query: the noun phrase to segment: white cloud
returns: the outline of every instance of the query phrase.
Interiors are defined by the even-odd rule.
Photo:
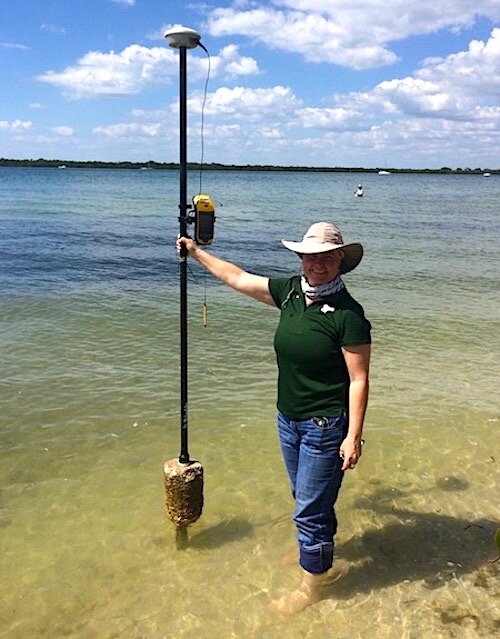
[[[394,62],[397,58],[393,53],[376,43],[371,44],[350,42],[344,31],[337,23],[317,14],[309,14],[297,11],[286,12],[268,8],[240,12],[233,9],[220,9],[214,11],[209,18],[208,25],[209,32],[214,36],[237,35],[248,35],[272,49],[278,49],[290,52],[300,52],[306,60],[313,62],[330,62],[360,69]]]
[[[229,125],[223,125],[217,126],[213,128],[213,135],[221,139],[238,138],[241,132],[241,124],[231,124]]]
[[[369,91],[333,96],[334,106],[305,108],[289,88],[281,86],[268,89],[250,89],[246,87],[222,88],[207,96],[207,111],[210,115],[209,121],[231,120],[239,122],[239,128],[225,130],[235,146],[245,146],[253,160],[264,163],[281,152],[285,143],[289,154],[294,149],[306,163],[335,164],[334,155],[325,160],[324,148],[332,148],[343,154],[339,164],[349,163],[354,150],[367,164],[380,162],[380,153],[400,157],[400,165],[415,166],[415,161],[428,166],[457,165],[453,155],[471,157],[471,148],[477,148],[477,164],[495,155],[495,148],[500,146],[500,107],[499,103],[500,29],[494,29],[488,41],[472,41],[467,50],[444,57],[428,59],[412,76],[380,82]],[[201,99],[196,96],[191,99],[189,108],[193,112],[199,111]],[[208,131],[212,137],[217,136],[215,123]]]
[[[22,44],[6,42],[0,42],[0,48],[7,49],[29,50],[31,48],[27,46]]]
[[[478,100],[483,101],[488,98],[499,101],[500,95],[500,28],[494,28],[488,41],[484,42],[475,40],[470,43],[467,51],[452,54],[444,58],[430,58],[424,61],[424,67],[416,73],[418,77],[425,80],[429,79],[450,91],[454,91],[474,102]]]
[[[288,116],[287,142],[296,149],[316,149],[318,156],[327,145],[342,153],[345,159],[340,164],[348,164],[353,152],[363,159],[365,165],[379,161],[381,152],[389,148],[391,157],[399,157],[398,166],[415,166],[416,157],[422,166],[458,165],[461,157],[471,158],[475,154],[478,166],[497,156],[500,145],[500,78],[498,72],[500,65],[500,29],[494,29],[486,42],[472,41],[467,50],[444,57],[428,59],[413,76],[381,82],[369,91],[333,96],[336,107],[296,109],[295,117]],[[303,136],[303,131],[317,129],[317,135]]]
[[[21,131],[25,131],[31,128],[33,124],[31,121],[24,121],[18,119],[11,121],[4,120],[0,120],[0,130],[15,132]]]
[[[142,109],[132,109],[131,115],[139,119],[149,119],[153,118],[160,119],[164,119],[166,115],[166,110],[162,108],[157,109],[148,110]]]
[[[249,57],[245,57],[240,56],[238,47],[235,45],[228,45],[222,49],[218,55],[211,57],[211,73],[213,70],[214,77],[221,76],[229,78],[244,75],[255,75],[259,73],[259,68],[255,59]]]
[[[299,111],[296,115],[296,124],[305,128],[313,128],[344,129],[346,128],[353,129],[357,128],[356,124],[359,120],[360,113],[352,109],[340,108],[305,108]]]
[[[61,88],[67,97],[75,99],[88,97],[135,94],[148,87],[167,83],[172,76],[177,77],[179,67],[177,51],[167,48],[156,47],[150,48],[134,44],[117,53],[113,51],[108,53],[90,52],[81,58],[76,65],[66,68],[63,72],[49,71],[36,79]],[[213,76],[219,75],[227,77],[259,73],[258,65],[252,58],[240,56],[237,46],[231,45],[224,48],[218,56],[213,56],[211,60]],[[207,60],[199,56],[191,56],[189,60],[189,73],[194,78],[205,78],[207,71]]]
[[[405,38],[409,36],[433,33],[442,29],[458,31],[472,25],[478,16],[484,16],[494,21],[500,18],[500,6],[496,0],[441,0],[422,0],[416,1],[406,0],[345,0],[276,0],[273,4],[293,10],[303,11],[309,14],[322,15],[340,25],[347,34],[356,34],[363,33],[380,42],[389,42]]]
[[[493,0],[450,0],[410,2],[406,0],[373,0],[369,2],[352,0],[276,0],[270,4],[253,3],[250,9],[240,9],[236,3],[230,8],[216,8],[208,15],[207,26],[209,33],[215,36],[239,35],[248,37],[263,44],[269,48],[298,53],[311,62],[327,62],[357,69],[369,68],[394,63],[397,59],[396,54],[388,48],[389,44],[414,35],[434,33],[442,29],[456,30],[473,25],[477,16],[486,16],[494,20],[500,18],[500,3]]]
[[[135,137],[154,137],[158,136],[161,130],[161,124],[118,123],[118,124],[102,127],[97,127],[93,129],[93,133],[105,135],[110,138]]]
[[[261,134],[264,138],[268,139],[279,140],[283,140],[284,138],[283,132],[279,129],[275,127],[261,127]]]
[[[210,118],[205,121],[205,142],[208,146],[214,143],[227,145],[227,154],[232,146],[235,151],[244,144],[259,147],[259,141],[268,140],[273,144],[280,144],[285,138],[282,122],[294,117],[295,110],[301,107],[301,103],[289,88],[280,85],[264,89],[257,89],[245,87],[221,88],[206,96],[205,115],[210,114]],[[94,133],[114,140],[125,139],[131,142],[140,138],[176,139],[178,132],[178,101],[174,99],[169,110],[157,109],[149,111],[142,109],[131,110],[131,122],[123,122],[94,128]],[[196,154],[195,148],[199,143],[200,137],[199,120],[196,116],[200,114],[203,96],[199,94],[188,99],[188,110],[190,117],[188,136],[190,143],[190,153]]]
[[[494,29],[486,42],[471,42],[467,50],[444,57],[428,59],[413,75],[381,82],[368,91],[332,96],[333,104],[326,107],[305,106],[289,87],[279,85],[265,88],[253,88],[245,86],[220,87],[206,96],[205,144],[209,160],[241,163],[243,147],[245,160],[251,163],[350,165],[378,165],[382,156],[398,157],[398,166],[436,166],[461,164],[460,156],[471,157],[471,148],[479,149],[469,163],[492,164],[484,159],[494,157],[499,144],[500,110],[498,103],[498,79],[494,69],[499,68],[498,49],[500,30]],[[108,138],[123,139],[130,143],[135,140],[176,139],[178,100],[174,98],[169,108],[152,110],[136,109],[131,112],[131,122],[96,128],[94,132]],[[188,98],[190,155],[196,156],[195,146],[199,143],[199,118],[203,97],[200,91]],[[220,58],[230,59],[231,55],[223,50]]]
[[[34,102],[29,105],[30,110],[31,109],[43,109],[44,107],[45,106],[38,102]]]
[[[353,93],[346,96],[337,96],[335,100],[339,106],[356,112],[368,120],[372,120],[383,115],[407,115],[428,118],[439,118],[462,121],[473,121],[486,117],[490,119],[500,96],[500,29],[493,29],[488,42],[472,41],[467,51],[452,54],[444,58],[434,58],[426,60],[423,67],[415,72],[413,76],[381,82],[372,91],[363,93]]]
[[[137,93],[144,87],[158,83],[165,82],[168,77],[178,71],[174,53],[166,49],[158,48],[149,48],[136,45],[131,45],[118,54],[113,51],[109,53],[89,52],[78,61],[77,65],[67,68],[61,72],[50,71],[37,77],[39,80],[61,88],[68,97],[77,98],[107,95],[125,95]]]
[[[205,110],[207,115],[230,117],[236,119],[243,119],[247,121],[253,121],[267,117],[279,118],[286,113],[290,113],[300,106],[300,101],[289,88],[278,85],[270,88],[249,88],[240,86],[232,88],[223,87],[207,95]],[[194,113],[201,111],[201,96],[196,96],[188,100],[188,109]]]
[[[64,27],[59,27],[55,25],[51,24],[44,23],[40,26],[40,30],[46,32],[59,35],[65,35],[66,31]]]
[[[52,131],[58,135],[63,136],[72,136],[74,133],[74,129],[73,127],[65,126],[57,126],[52,128]]]
[[[127,6],[135,6],[136,2],[136,0],[112,0],[113,3],[122,5]]]

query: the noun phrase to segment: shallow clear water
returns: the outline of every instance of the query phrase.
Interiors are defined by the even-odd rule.
[[[164,517],[162,464],[179,453],[178,263],[173,246],[177,230],[178,178],[177,172],[96,170],[0,169],[0,444],[2,572],[0,637],[191,637],[377,637],[490,637],[498,630],[498,567],[494,535],[500,525],[498,507],[498,388],[500,347],[498,179],[475,176],[378,175],[205,172],[202,187],[218,200],[215,252],[263,275],[293,272],[298,262],[278,242],[299,237],[312,221],[331,218],[341,226],[346,241],[363,241],[366,255],[360,267],[344,279],[373,322],[372,386],[363,462],[346,477],[339,501],[338,555],[350,567],[329,598],[291,619],[277,619],[266,610],[268,601],[298,583],[298,568],[280,564],[280,556],[295,549],[290,497],[274,431],[275,367],[272,340],[277,311],[237,296],[190,265],[189,304],[190,454],[202,462],[205,473],[205,504],[202,518],[190,528],[190,544],[177,551],[173,527]],[[210,309],[208,327],[202,327],[201,310],[205,295]],[[359,180],[366,191],[363,199],[352,197]],[[198,189],[198,174],[192,174],[189,189]]]

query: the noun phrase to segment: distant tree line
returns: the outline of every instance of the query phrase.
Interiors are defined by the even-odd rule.
[[[493,174],[500,174],[500,169],[478,168],[455,168],[443,167],[439,169],[412,169],[389,167],[366,168],[362,167],[320,167],[298,166],[262,165],[247,164],[243,165],[209,163],[201,165],[197,163],[188,163],[188,169],[197,170],[201,169],[206,170],[255,171],[322,172],[320,173],[332,172],[377,173],[382,170],[392,173],[454,174],[482,174],[486,172]],[[23,167],[70,168],[140,169],[163,170],[174,170],[179,168],[179,163],[168,163],[152,161],[142,162],[118,161],[119,162],[94,161],[50,160],[42,158],[36,159],[12,159],[0,158],[0,166]]]

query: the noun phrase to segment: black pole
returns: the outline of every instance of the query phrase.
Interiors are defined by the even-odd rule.
[[[181,437],[181,449],[179,459],[179,463],[190,463],[188,448],[188,364],[187,311],[187,250],[182,244],[180,254],[180,383]],[[180,47],[180,180],[180,201],[179,208],[180,236],[184,238],[187,234],[188,213],[187,194],[187,149],[186,134],[187,128],[186,47]]]

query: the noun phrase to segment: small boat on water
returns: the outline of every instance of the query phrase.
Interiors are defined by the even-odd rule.
[[[58,169],[65,169],[67,168],[66,165],[60,165],[59,164]]]
[[[390,171],[384,170],[379,170],[378,173],[380,175],[390,175],[391,173]]]
[[[484,172],[483,175],[485,177],[490,177],[491,175],[491,173],[489,172]]]

